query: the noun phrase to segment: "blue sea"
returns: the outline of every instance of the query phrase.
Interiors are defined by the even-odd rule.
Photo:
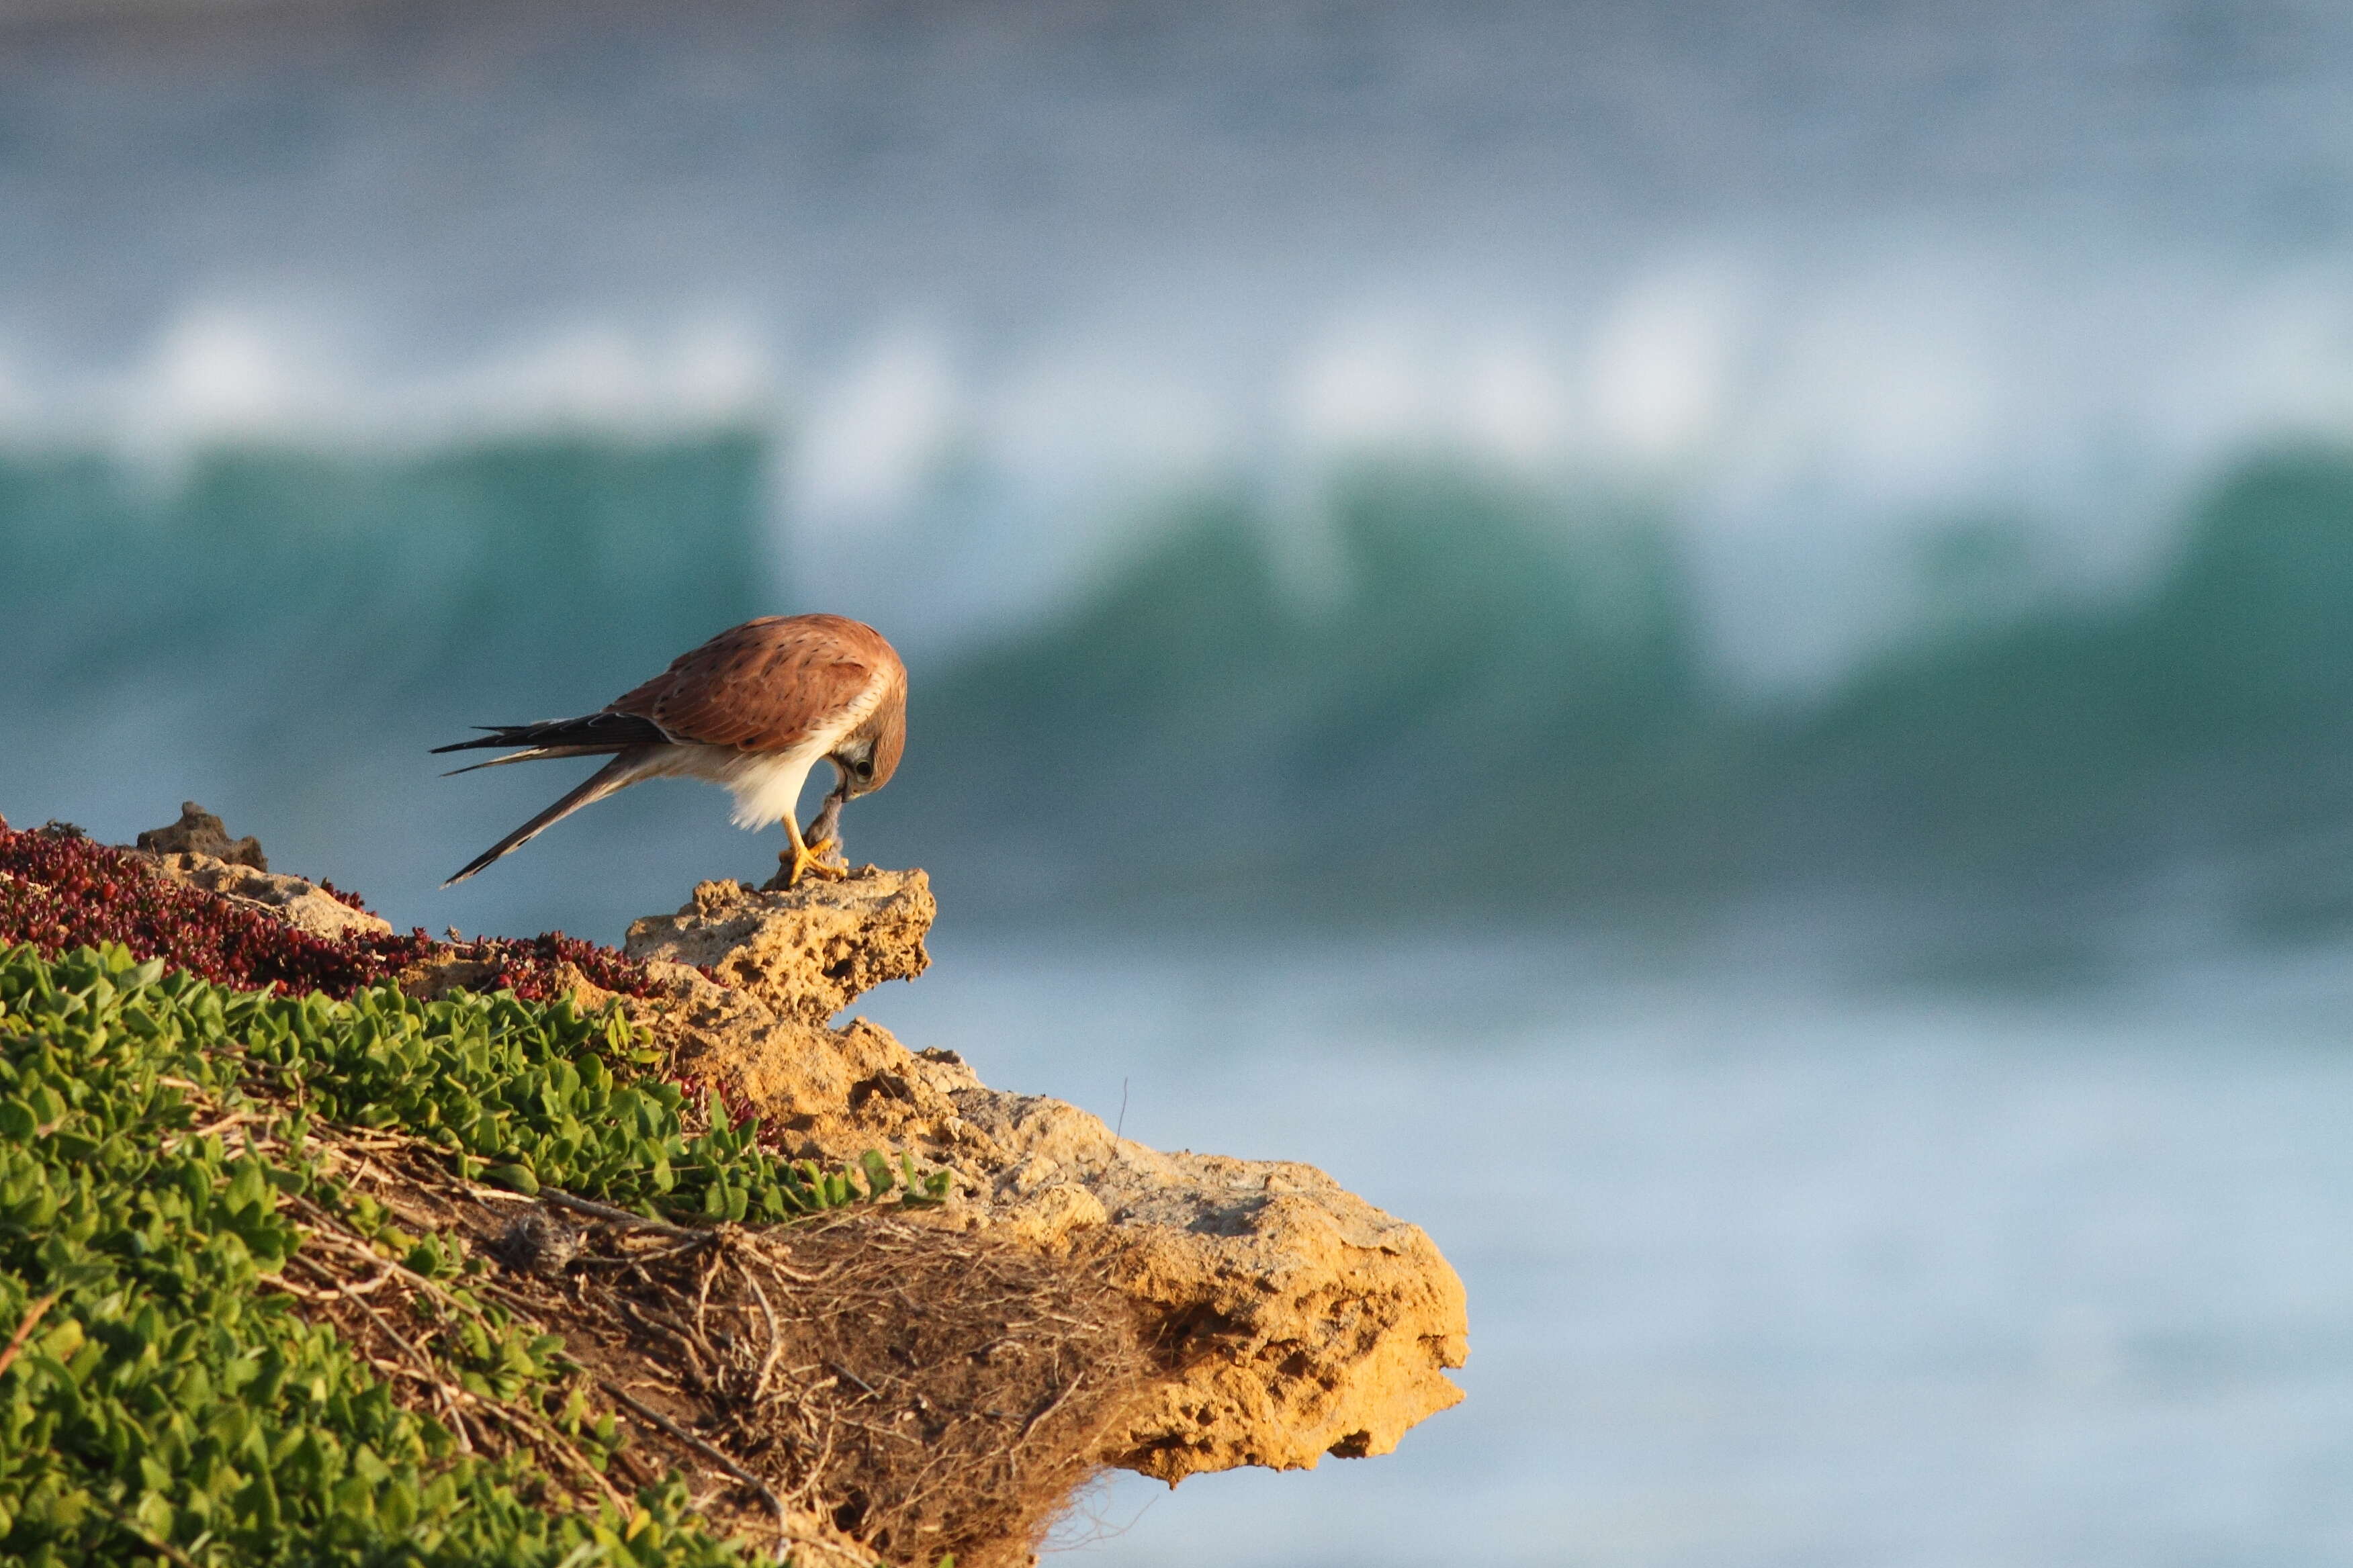
[[[1431,1234],[1465,1279],[1472,1329],[1463,1404],[1409,1433],[1394,1455],[1291,1474],[1248,1472],[1103,1487],[1062,1532],[1070,1564],[1330,1568],[1473,1563],[1506,1568],[2146,1568],[2238,1563],[2304,1568],[2353,1562],[2353,1054],[2345,1049],[2353,953],[2166,968],[2077,993],[2024,997],[1875,982],[1771,932],[1728,931],[1672,953],[1528,934],[1401,942],[1133,944],[1097,937],[1034,943],[944,935],[933,973],[861,1005],[913,1044],[961,1050],[989,1082],[1072,1100],[1152,1144],[1311,1161]]]

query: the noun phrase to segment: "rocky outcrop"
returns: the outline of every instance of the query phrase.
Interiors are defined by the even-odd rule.
[[[496,965],[438,949],[427,958],[401,969],[395,981],[404,994],[421,1002],[434,1002],[458,992],[492,990],[498,984]],[[582,989],[580,981],[575,980],[573,989]]]
[[[353,933],[388,933],[394,929],[385,919],[340,900],[330,892],[301,878],[270,873],[258,837],[230,838],[222,818],[192,801],[183,803],[179,818],[168,826],[138,833],[134,846],[158,875],[220,897],[234,904],[269,914],[311,935],[332,939]]]
[[[261,910],[312,935],[333,939],[349,933],[386,933],[393,930],[389,922],[373,913],[349,906],[304,879],[272,873],[192,850],[155,854],[152,867],[161,876],[215,893],[233,903]],[[153,835],[140,835],[142,847]]]
[[[265,873],[269,863],[256,837],[230,839],[222,818],[191,801],[183,803],[180,818],[164,827],[138,833],[135,847],[164,856],[189,853]]]
[[[905,1152],[955,1173],[957,1194],[944,1221],[997,1231],[1044,1248],[1098,1251],[1146,1316],[1168,1366],[1150,1398],[1107,1447],[1106,1461],[1167,1480],[1238,1465],[1310,1468],[1325,1453],[1353,1458],[1387,1452],[1413,1424],[1461,1397],[1444,1372],[1463,1363],[1467,1329],[1461,1284],[1425,1234],[1349,1194],[1322,1172],[1302,1164],[1158,1152],[1117,1137],[1096,1118],[1060,1100],[987,1089],[953,1052],[911,1050],[869,1020],[828,1021],[857,994],[885,979],[913,979],[928,963],[922,942],[935,908],[923,873],[868,868],[843,879],[767,892],[730,882],[702,883],[677,914],[636,921],[628,947],[657,977],[659,999],[633,1005],[686,1076],[734,1088],[805,1155],[844,1160],[870,1147]]]
[[[652,994],[626,1002],[682,1077],[730,1089],[783,1134],[795,1154],[844,1162],[878,1148],[954,1173],[954,1193],[935,1221],[1102,1263],[1141,1314],[1164,1370],[1103,1446],[1103,1460],[1166,1480],[1242,1465],[1311,1468],[1326,1453],[1356,1458],[1389,1451],[1410,1426],[1461,1397],[1445,1373],[1466,1355],[1465,1302],[1461,1282],[1422,1230],[1377,1209],[1309,1165],[1150,1150],[1069,1103],[990,1089],[952,1051],[910,1049],[871,1020],[833,1018],[874,984],[922,974],[935,904],[923,872],[869,868],[783,892],[707,881],[678,912],[633,923],[627,952],[645,964]],[[322,935],[389,929],[308,882],[182,849],[154,856],[157,871]],[[402,987],[421,997],[498,984],[497,966],[454,946],[401,972]],[[566,964],[556,984],[593,1007],[613,999]]]
[[[936,904],[923,873],[890,873],[871,867],[841,880],[813,879],[791,892],[758,893],[729,880],[698,884],[689,903],[670,916],[648,916],[630,924],[624,950],[634,960],[710,967],[723,984],[758,999],[776,1016],[821,1026],[861,994],[888,980],[912,980],[930,963],[923,941],[936,914]]]

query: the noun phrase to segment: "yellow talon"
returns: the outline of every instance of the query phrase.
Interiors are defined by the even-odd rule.
[[[789,849],[779,853],[780,870],[778,881],[784,889],[795,887],[805,874],[814,873],[823,877],[838,879],[847,875],[847,868],[825,861],[820,858],[837,849],[838,842],[830,837],[821,839],[813,846],[805,843],[794,820],[788,816],[783,821],[787,832]]]

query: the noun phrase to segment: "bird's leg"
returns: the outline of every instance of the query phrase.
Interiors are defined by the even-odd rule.
[[[803,875],[813,872],[825,877],[841,877],[845,871],[820,859],[821,855],[834,847],[830,838],[820,838],[814,847],[805,841],[792,813],[788,812],[782,818],[788,842],[788,849],[779,854],[780,868],[778,879],[786,889],[796,886]]]
[[[840,861],[846,868],[846,857],[839,835],[839,819],[847,797],[846,785],[828,794],[824,802],[819,816],[812,822],[805,836],[812,854]]]

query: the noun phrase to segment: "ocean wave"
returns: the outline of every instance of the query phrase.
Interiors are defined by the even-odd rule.
[[[1813,700],[1746,696],[1716,661],[1673,518],[1625,500],[1534,490],[1444,465],[1359,468],[1323,498],[1330,582],[1306,593],[1280,557],[1281,527],[1244,499],[1174,505],[1123,570],[990,646],[930,658],[915,680],[914,751],[897,784],[852,814],[861,853],[932,864],[975,908],[1038,909],[1075,894],[1109,907],[1256,907],[1331,915],[1711,900],[1767,886],[2108,888],[2189,861],[2231,865],[2250,928],[2274,931],[2353,918],[2353,855],[2329,852],[2353,824],[2353,455],[2318,447],[2252,455],[2221,475],[2183,520],[2169,568],[2132,594],[2023,600],[1995,614],[1923,619],[1911,636]],[[336,870],[424,919],[432,882],[553,778],[481,789],[429,785],[423,746],[483,724],[593,706],[721,626],[793,605],[767,552],[765,442],[740,432],[689,441],[503,440],[396,460],[270,449],[210,453],[169,489],[94,457],[0,462],[1,811],[79,816],[121,837],[202,784],[244,829],[365,862]],[[676,884],[675,861],[752,875],[761,854],[666,805],[607,807],[598,856],[524,856],[471,912],[601,930]]]

